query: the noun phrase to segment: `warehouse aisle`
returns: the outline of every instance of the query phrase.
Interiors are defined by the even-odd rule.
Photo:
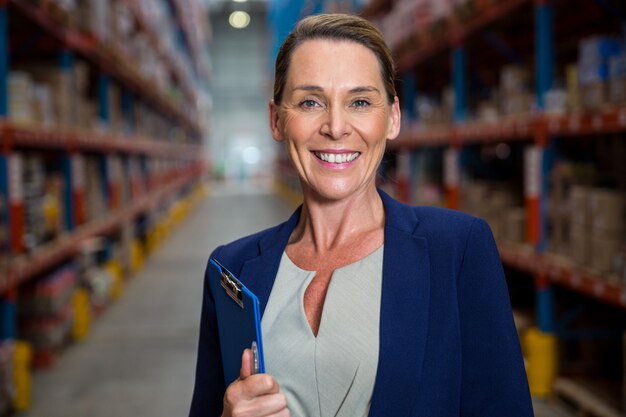
[[[86,341],[68,348],[60,357],[52,369],[38,372],[34,375],[33,402],[31,411],[22,415],[29,417],[122,417],[141,416],[162,417],[185,416],[188,411],[193,384],[197,343],[198,320],[200,315],[202,278],[207,257],[211,249],[220,244],[280,222],[292,212],[293,207],[274,195],[254,187],[245,188],[217,186],[212,188],[211,194],[149,259],[144,270],[130,281],[121,299],[110,307],[96,322]],[[548,403],[538,402],[536,406],[536,417],[569,417]]]
[[[109,307],[95,323],[87,340],[68,348],[60,357],[52,369],[38,372],[34,376],[32,410],[22,415],[29,417],[121,417],[141,416],[162,417],[184,416],[188,412],[193,384],[196,356],[198,324],[200,314],[202,279],[208,255],[216,245],[275,224],[288,216],[293,208],[273,195],[248,188],[245,194],[237,194],[237,190],[213,187],[211,197],[206,200],[181,224],[148,261],[144,270],[130,281],[121,299]]]

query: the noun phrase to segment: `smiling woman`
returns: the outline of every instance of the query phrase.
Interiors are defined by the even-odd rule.
[[[262,314],[262,331],[267,375],[251,375],[249,348],[243,353],[240,379],[224,384],[213,296],[205,283],[196,383],[190,416],[338,416],[521,417],[532,416],[530,398],[502,268],[492,235],[485,221],[449,210],[406,206],[376,189],[375,177],[388,141],[398,137],[401,121],[391,56],[380,32],[366,20],[354,16],[335,14],[308,17],[299,23],[283,44],[277,58],[273,99],[269,104],[269,123],[274,139],[283,143],[298,173],[304,194],[304,202],[286,223],[217,248],[212,254],[258,296]]]

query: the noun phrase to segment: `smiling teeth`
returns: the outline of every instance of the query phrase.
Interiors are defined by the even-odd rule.
[[[355,152],[350,154],[346,153],[340,154],[327,153],[315,152],[316,156],[320,159],[326,162],[333,163],[337,163],[337,164],[350,162],[354,160],[359,156],[360,152]]]

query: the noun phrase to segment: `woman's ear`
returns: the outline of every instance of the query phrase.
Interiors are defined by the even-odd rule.
[[[270,100],[269,105],[269,120],[271,133],[274,140],[279,141],[283,141],[284,137],[282,133],[282,128],[280,118],[279,106],[273,101],[275,100]]]
[[[399,100],[397,96],[394,99],[394,101],[390,107],[389,122],[387,133],[387,139],[392,140],[397,138],[400,132],[401,122],[401,113],[400,109]]]

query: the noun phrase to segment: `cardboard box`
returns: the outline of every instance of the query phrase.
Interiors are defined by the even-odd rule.
[[[588,266],[591,256],[591,242],[588,233],[580,233],[581,229],[574,228],[570,231],[570,235],[569,250],[570,248],[569,258],[575,263],[580,266]]]
[[[577,185],[571,188],[570,197],[570,210],[572,223],[577,223],[585,226],[590,225],[590,207],[589,202],[591,190],[589,187]]]
[[[504,214],[505,218],[505,228],[503,237],[507,242],[514,243],[521,243],[525,242],[526,228],[526,211],[524,207],[514,207],[516,208],[511,208]]]
[[[616,271],[618,264],[618,256],[620,252],[620,249],[624,241],[624,233],[607,233],[594,230],[590,240],[591,252],[590,266],[594,269],[602,273],[612,273]]]
[[[605,189],[592,189],[589,195],[589,203],[591,222],[594,229],[610,231],[621,231],[626,229],[626,201],[623,195],[616,191]]]

